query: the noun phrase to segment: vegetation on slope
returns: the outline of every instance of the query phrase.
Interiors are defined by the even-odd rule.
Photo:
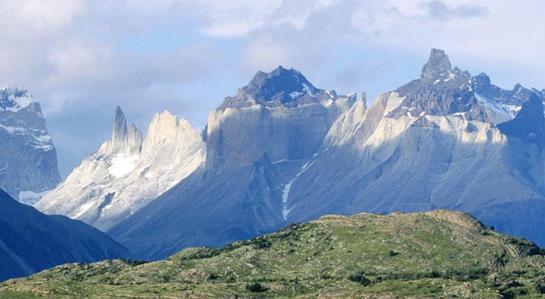
[[[144,263],[116,260],[85,265],[75,264],[60,266],[24,279],[8,281],[0,286],[0,297],[30,298],[35,297],[67,298],[96,297],[157,297],[170,298],[187,297],[191,298],[214,297],[315,297],[319,296],[356,297],[467,297],[486,298],[539,297],[545,294],[545,258],[543,251],[530,242],[502,235],[488,229],[468,215],[450,211],[434,211],[423,213],[379,215],[362,214],[351,217],[327,216],[311,223],[292,225],[281,231],[248,241],[234,243],[221,249],[205,248],[189,248],[163,261]]]

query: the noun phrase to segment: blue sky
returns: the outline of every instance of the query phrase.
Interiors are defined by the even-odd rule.
[[[116,105],[121,105],[131,121],[144,131],[153,114],[166,109],[187,119],[199,128],[204,127],[208,112],[220,104],[225,96],[233,95],[238,88],[246,84],[257,70],[270,71],[278,65],[297,68],[317,87],[336,90],[341,93],[366,92],[371,102],[376,95],[417,78],[431,47],[446,49],[454,64],[473,73],[487,72],[496,84],[510,89],[517,81],[528,87],[545,88],[545,36],[544,1],[532,0],[511,1],[493,0],[300,0],[294,1],[272,0],[191,0],[144,1],[140,0],[0,0],[0,41],[0,84],[27,87],[42,103],[50,132],[58,150],[60,171],[65,175],[110,135],[112,115]]]

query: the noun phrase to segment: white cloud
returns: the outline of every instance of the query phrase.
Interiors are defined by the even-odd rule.
[[[369,49],[388,55],[418,53],[418,58],[432,47],[444,48],[453,56],[461,57],[479,67],[484,64],[498,68],[513,69],[512,79],[545,85],[545,62],[542,58],[545,48],[545,35],[540,32],[545,26],[545,2],[540,0],[505,1],[489,0],[261,0],[168,0],[156,1],[134,0],[0,0],[0,84],[15,84],[30,88],[41,100],[51,123],[60,125],[75,118],[69,114],[95,109],[99,120],[109,120],[110,114],[102,108],[119,104],[134,105],[134,113],[144,118],[162,106],[208,107],[202,103],[209,97],[218,102],[226,95],[218,85],[225,84],[238,84],[257,70],[270,70],[280,64],[300,69],[311,76],[322,71],[336,83],[359,89],[358,81],[375,76],[387,81],[391,76],[373,75],[378,72],[392,72],[392,65],[378,60],[369,69],[360,71],[366,65],[365,51]],[[126,42],[135,38],[144,49],[135,49]],[[75,131],[71,138],[91,138],[89,134],[81,137]],[[83,123],[75,125],[86,129],[92,125]],[[188,104],[183,101],[189,97],[197,103]],[[224,78],[213,77],[219,72],[225,72]],[[227,90],[236,90],[237,85],[233,85]],[[199,111],[204,117],[207,110]]]
[[[32,29],[49,33],[61,27],[71,23],[76,16],[83,11],[84,5],[83,1],[75,0],[50,0],[46,1],[38,0],[3,0],[0,4],[0,11],[3,21],[12,25],[24,26],[26,30]]]

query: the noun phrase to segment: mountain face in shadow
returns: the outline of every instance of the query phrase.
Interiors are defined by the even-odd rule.
[[[48,216],[41,213],[29,206],[18,203],[5,192],[0,189],[0,280],[29,275],[47,268],[66,263],[98,261],[108,259],[129,258],[131,254],[128,249],[118,243],[102,232],[79,221],[72,220],[63,216]]]

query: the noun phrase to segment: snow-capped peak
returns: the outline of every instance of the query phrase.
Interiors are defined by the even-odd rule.
[[[33,97],[28,90],[24,89],[20,89],[15,87],[5,87],[0,89],[0,111],[17,112],[32,106],[38,103]],[[38,108],[37,112],[41,113]]]
[[[59,187],[49,193],[36,204],[37,208],[45,212],[65,215],[82,220],[101,229],[107,229],[127,217],[194,172],[204,162],[205,146],[199,132],[191,127],[187,121],[166,111],[156,114],[150,123],[145,140],[134,125],[128,125],[123,111],[118,107],[115,114],[112,139],[103,143],[98,152],[84,160],[80,166],[75,169]]]
[[[0,165],[0,187],[24,203],[31,203],[30,194],[37,194],[52,188],[61,180],[57,168],[57,161],[56,152],[46,126],[39,102],[34,98],[28,90],[12,87],[0,88],[0,142],[1,146]]]

